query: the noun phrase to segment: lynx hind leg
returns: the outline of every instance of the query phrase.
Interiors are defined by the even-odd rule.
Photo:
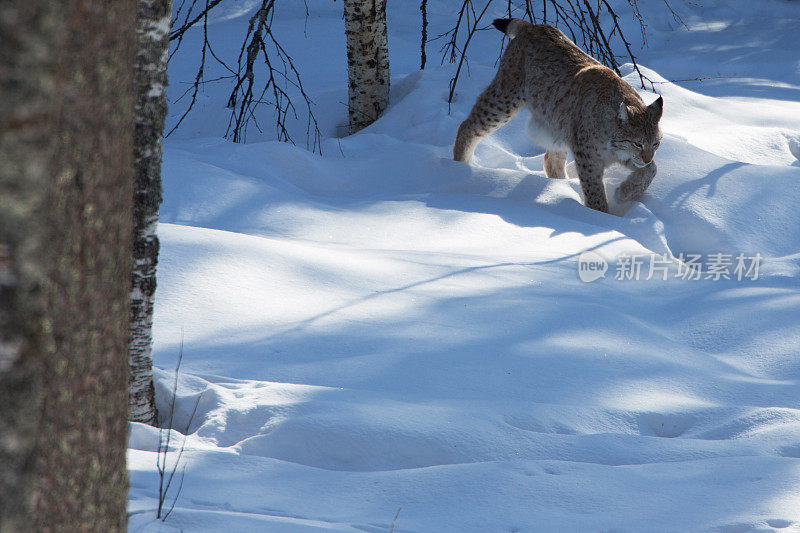
[[[655,161],[651,161],[651,163],[644,167],[635,169],[625,181],[619,186],[615,192],[615,200],[618,202],[638,201],[652,182],[657,172],[657,166]]]
[[[567,177],[566,170],[566,166],[567,154],[563,152],[553,151],[548,150],[544,156],[544,170],[547,177],[553,179],[564,179]]]
[[[519,110],[522,103],[521,92],[518,84],[505,79],[499,74],[478,98],[467,119],[460,125],[453,151],[454,160],[467,162],[471,160],[475,149],[482,138],[490,134],[509,121]]]
[[[575,153],[575,161],[586,207],[606,213],[608,213],[608,206],[603,183],[604,163],[598,158],[594,158],[580,155]]]

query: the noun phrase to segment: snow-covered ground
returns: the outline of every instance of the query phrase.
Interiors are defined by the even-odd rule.
[[[612,206],[616,217],[582,207],[577,179],[549,181],[542,171],[542,152],[525,135],[525,112],[480,145],[471,166],[450,159],[455,130],[493,74],[501,36],[495,31],[480,32],[470,47],[471,63],[449,114],[445,96],[455,65],[439,65],[438,42],[428,44],[429,65],[418,72],[419,3],[389,0],[392,105],[378,122],[355,136],[340,137],[346,117],[346,67],[341,2],[309,1],[309,19],[302,2],[280,1],[274,29],[301,69],[323,132],[322,154],[270,140],[272,129],[248,130],[247,145],[221,140],[227,124],[227,84],[208,83],[193,112],[165,144],[164,193],[155,331],[156,386],[161,414],[168,413],[175,362],[183,345],[174,427],[189,433],[179,469],[186,472],[175,508],[166,522],[156,521],[158,429],[132,424],[130,442],[130,531],[385,531],[406,532],[719,531],[800,531],[800,157],[800,2],[784,0],[671,0],[686,25],[677,22],[661,2],[642,2],[650,45],[638,54],[666,101],[658,176],[641,203]],[[217,54],[234,58],[255,1],[228,0],[208,26]],[[170,68],[173,103],[194,77],[196,32],[188,36]],[[681,279],[686,265],[662,256],[700,254],[708,270],[723,264],[731,279]],[[454,0],[430,0],[431,36],[442,32],[453,19]],[[607,263],[605,277],[583,282],[577,269],[591,259]],[[737,261],[760,257],[759,271],[736,270]],[[640,280],[618,279],[635,262],[642,262]],[[171,105],[170,125],[181,115],[185,99]],[[611,175],[607,186],[611,196],[622,175]],[[304,140],[305,124],[301,116],[294,138]],[[666,79],[711,78],[674,84]],[[502,1],[487,19],[503,15]],[[259,122],[271,123],[266,107]]]

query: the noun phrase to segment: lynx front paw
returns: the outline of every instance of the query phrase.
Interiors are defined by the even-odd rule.
[[[637,169],[619,186],[615,192],[615,200],[620,203],[624,202],[637,201],[642,197],[656,175],[657,166],[654,160],[644,167]]]
[[[627,183],[623,183],[616,189],[614,197],[617,203],[622,203],[629,202],[634,200],[634,194],[631,187],[626,187]]]

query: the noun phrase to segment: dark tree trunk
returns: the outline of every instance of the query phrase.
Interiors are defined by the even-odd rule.
[[[32,500],[29,491],[23,490],[37,435],[43,402],[42,350],[45,344],[42,338],[43,321],[39,319],[46,307],[42,293],[44,282],[41,261],[46,225],[40,214],[44,212],[49,159],[54,148],[53,127],[57,113],[55,62],[49,54],[60,46],[59,34],[52,29],[58,25],[59,9],[49,9],[46,0],[0,4],[0,118],[0,495],[0,533],[23,531],[30,529]]]
[[[347,42],[349,110],[349,133],[354,133],[374,122],[388,106],[390,81],[386,17],[386,0],[344,0],[345,30]]]
[[[130,2],[11,0],[0,3],[0,262],[0,531],[121,531],[125,529],[127,486],[125,463],[127,428],[127,366],[129,315],[133,123],[132,77],[135,13]]]
[[[167,107],[165,94],[172,0],[137,0],[137,43],[135,85],[136,96],[135,117],[135,153],[133,269],[131,291],[131,314],[129,420],[155,425],[157,421],[152,370],[152,321],[159,243],[156,231],[161,200],[161,166],[164,123]]]

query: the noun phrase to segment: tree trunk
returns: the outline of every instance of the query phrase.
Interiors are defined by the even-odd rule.
[[[29,530],[31,519],[31,491],[22,491],[40,424],[43,394],[42,373],[39,369],[43,357],[42,320],[29,320],[44,313],[45,302],[41,292],[44,282],[40,255],[45,242],[45,224],[38,214],[43,212],[48,171],[47,163],[55,144],[51,129],[57,115],[55,61],[48,55],[60,46],[59,36],[53,29],[58,23],[60,9],[49,9],[46,0],[0,4],[0,92],[3,96],[0,100],[0,496],[0,533]]]
[[[172,0],[137,0],[137,46],[135,80],[136,103],[135,108],[135,154],[133,267],[131,291],[131,335],[129,355],[130,376],[129,405],[129,420],[153,425],[157,424],[152,367],[152,321],[159,243],[156,231],[161,200],[161,165],[163,132],[167,106],[165,94]]]
[[[135,13],[130,3],[93,0],[11,0],[0,3],[0,184],[0,531],[124,531],[126,519],[127,360],[131,225],[133,120],[132,77]]]
[[[386,18],[386,0],[344,0],[345,30],[347,42],[349,109],[349,133],[354,133],[374,122],[388,106],[390,81]]]

